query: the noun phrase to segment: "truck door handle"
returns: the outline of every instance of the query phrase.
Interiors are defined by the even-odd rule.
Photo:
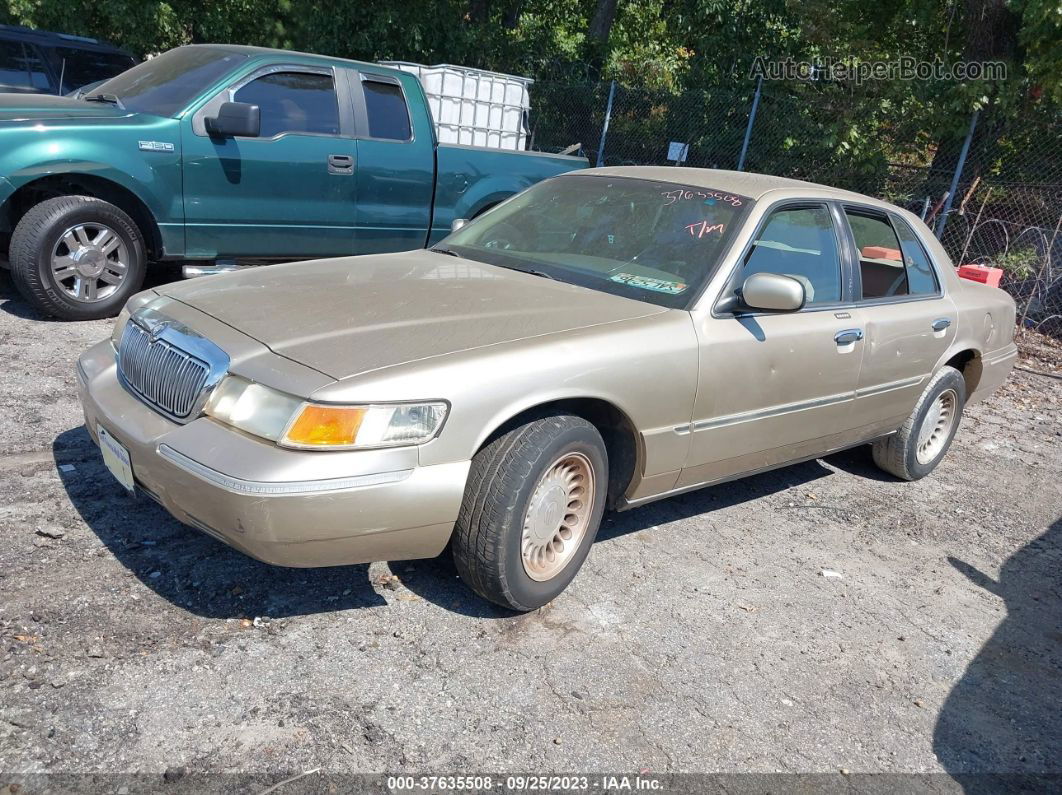
[[[951,325],[951,320],[948,318],[940,318],[935,320],[932,324],[932,330],[936,332],[943,331]]]
[[[332,154],[328,156],[328,172],[334,174],[353,174],[354,158],[349,155],[342,155]]]
[[[862,329],[855,328],[851,329],[845,329],[837,332],[834,337],[836,344],[841,345],[849,344],[863,339],[864,333]]]

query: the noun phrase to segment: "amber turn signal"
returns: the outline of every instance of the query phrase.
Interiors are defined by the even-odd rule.
[[[349,446],[354,444],[366,412],[366,408],[334,407],[323,405],[306,404],[285,435],[284,441],[294,445],[310,447],[327,446]]]

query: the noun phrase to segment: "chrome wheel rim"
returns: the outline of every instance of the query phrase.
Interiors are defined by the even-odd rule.
[[[540,478],[530,499],[525,517],[521,543],[522,560],[525,573],[534,581],[549,581],[562,571],[575,554],[586,534],[594,502],[595,478],[593,466],[587,457],[580,453],[566,453],[548,467]]]
[[[57,286],[69,297],[79,302],[92,303],[107,299],[117,291],[128,274],[129,257],[127,247],[120,236],[111,228],[101,223],[91,222],[69,227],[59,238],[52,251],[50,265],[53,278]]]
[[[948,389],[937,396],[924,418],[919,434],[916,456],[919,463],[928,464],[939,456],[950,438],[958,417],[958,397],[954,390]]]

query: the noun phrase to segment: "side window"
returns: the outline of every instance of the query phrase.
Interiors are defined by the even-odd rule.
[[[408,141],[412,136],[408,109],[400,85],[367,79],[362,81],[365,100],[369,133],[369,137],[402,141]]]
[[[840,259],[832,219],[826,206],[811,207],[779,210],[773,213],[760,233],[746,259],[742,274],[742,279],[759,272],[775,273],[794,277],[804,283],[808,304],[834,303],[841,300],[841,278]]]
[[[849,209],[845,211],[856,243],[862,286],[862,298],[866,300],[889,297],[904,296],[908,294],[907,276],[900,244],[895,231],[885,216],[870,212],[865,212]]]
[[[15,91],[50,90],[50,82],[44,66],[34,48],[24,47],[22,43],[16,41],[0,40],[0,87]]]
[[[939,290],[938,282],[928,255],[922,244],[915,233],[906,222],[896,217],[894,224],[900,241],[901,249],[905,262],[909,294],[915,295],[936,294]]]
[[[235,92],[234,100],[260,106],[261,116],[261,137],[271,137],[284,132],[311,134],[336,135],[339,131],[339,116],[337,99],[332,77],[328,75],[296,72],[277,72],[257,78]]]

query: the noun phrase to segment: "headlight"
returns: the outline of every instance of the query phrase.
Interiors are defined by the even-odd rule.
[[[204,410],[209,416],[244,431],[278,443],[282,446],[303,449],[367,449],[420,444],[433,438],[440,429],[448,410],[447,403],[440,401],[392,404],[345,405],[312,403],[230,374],[216,389]]]

